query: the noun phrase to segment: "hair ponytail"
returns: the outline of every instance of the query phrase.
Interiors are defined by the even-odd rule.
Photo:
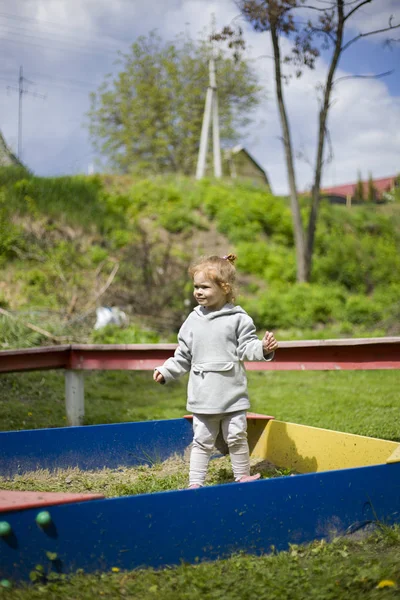
[[[227,260],[233,265],[237,259],[237,256],[235,254],[231,253],[227,255],[222,257],[225,260]]]

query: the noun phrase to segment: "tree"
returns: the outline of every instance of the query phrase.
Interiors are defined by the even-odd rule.
[[[131,46],[131,52],[121,56],[122,69],[112,81],[109,77],[91,97],[91,108],[88,114],[91,137],[98,150],[107,157],[114,168],[123,172],[172,173],[194,174],[199,144],[205,97],[209,77],[208,66],[210,43],[204,40],[196,43],[190,38],[179,36],[172,42],[164,42],[154,32],[140,38]],[[221,142],[226,145],[238,138],[239,131],[249,123],[251,112],[259,103],[261,89],[257,82],[256,74],[244,59],[235,61],[219,50],[216,59],[221,135]]]
[[[375,202],[377,198],[377,191],[374,185],[373,179],[372,177],[372,173],[370,173],[369,176],[368,180],[367,197],[367,201],[371,203]]]
[[[400,25],[393,25],[393,17],[390,17],[387,27],[381,29],[364,32],[351,37],[345,35],[350,20],[361,8],[375,0],[310,0],[306,5],[306,0],[237,0],[237,5],[244,19],[249,22],[256,31],[269,33],[272,41],[277,103],[279,111],[288,177],[295,238],[298,281],[310,281],[315,234],[320,201],[320,191],[323,168],[326,161],[325,152],[328,128],[328,115],[332,102],[331,98],[334,88],[341,78],[334,80],[336,70],[343,52],[360,39],[376,34],[397,29]],[[325,51],[330,51],[327,74],[324,83],[320,85],[321,98],[318,119],[318,131],[311,204],[307,227],[304,227],[301,216],[296,182],[294,156],[290,125],[284,96],[283,83],[287,78],[283,70],[285,64],[292,64],[295,68],[295,75],[300,78],[304,68],[314,68],[316,59],[321,55],[318,45]],[[227,26],[214,38],[223,41],[227,39],[236,52],[245,47],[242,28]],[[288,37],[292,42],[292,53],[286,57],[281,55],[281,37]],[[301,17],[301,10],[307,11],[307,20],[305,24]]]
[[[360,202],[364,201],[364,186],[363,184],[361,172],[359,170],[358,175],[358,177],[356,186],[354,192],[354,200],[358,202]]]

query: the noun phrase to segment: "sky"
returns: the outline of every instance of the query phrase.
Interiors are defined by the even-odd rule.
[[[89,93],[97,90],[107,73],[118,73],[118,51],[127,52],[134,41],[154,29],[166,40],[172,40],[176,34],[186,31],[195,37],[210,24],[214,14],[218,29],[239,16],[234,0],[73,0],[0,0],[0,128],[9,146],[16,152],[18,145],[18,78],[21,65],[25,79],[22,101],[22,160],[35,174],[45,176],[86,173],[96,169],[96,154],[89,138],[86,114],[90,106]],[[329,128],[333,157],[324,169],[323,186],[331,186],[356,181],[359,171],[365,180],[371,172],[374,178],[393,176],[400,172],[400,41],[389,48],[384,43],[388,36],[400,40],[400,28],[390,33],[362,38],[344,53],[335,78],[343,78],[335,87],[329,119]],[[275,97],[271,43],[268,33],[257,33],[242,21],[249,57],[267,94],[253,117],[253,122],[238,140],[266,170],[275,194],[288,193],[287,173],[282,146],[280,124]],[[284,89],[295,152],[297,185],[300,190],[309,189],[312,182],[318,119],[318,86],[326,75],[328,54],[322,54],[314,70],[308,71],[299,79],[293,79]],[[374,0],[361,8],[349,22],[348,39],[369,31],[386,27],[391,16],[394,24],[400,24],[400,0]],[[381,74],[389,71],[393,73],[382,78],[353,78],[348,76]],[[282,49],[288,49],[288,40],[282,39]],[[314,5],[323,0],[310,0]]]

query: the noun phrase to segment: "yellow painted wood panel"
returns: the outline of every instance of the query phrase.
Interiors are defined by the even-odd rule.
[[[373,465],[386,463],[398,447],[398,443],[390,441],[296,424],[274,420],[268,422],[261,433],[256,443],[250,445],[252,456],[267,459],[279,467],[289,467],[300,473],[305,473]]]
[[[397,446],[397,447],[387,460],[388,463],[400,462],[400,445]]]

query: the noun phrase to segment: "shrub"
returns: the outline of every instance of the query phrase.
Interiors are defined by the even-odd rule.
[[[339,287],[333,286],[329,287],[306,284],[296,284],[285,287],[271,287],[265,292],[254,297],[248,301],[243,299],[243,305],[247,307],[258,328],[288,328],[292,327],[303,328],[309,328],[319,324],[326,324],[337,321],[342,318],[345,301],[345,292]]]
[[[31,173],[23,166],[11,165],[9,166],[0,166],[0,187],[15,183],[21,179],[25,179],[31,177]]]
[[[10,182],[4,187],[8,202],[12,203],[14,210],[18,210],[23,213],[32,212],[32,207],[40,213],[52,218],[66,220],[71,223],[85,227],[90,229],[94,225],[101,227],[107,212],[107,207],[104,201],[104,195],[101,194],[102,188],[101,180],[97,176],[89,177],[78,176],[46,178],[30,176],[32,177],[20,179],[14,183]]]
[[[29,347],[39,346],[44,342],[49,341],[45,337],[38,333],[31,330],[21,323],[0,314],[0,349],[7,349]]]
[[[347,321],[353,324],[368,326],[372,326],[382,319],[382,311],[377,303],[374,303],[372,299],[364,296],[354,295],[347,299],[345,307],[345,317]]]
[[[238,268],[242,271],[260,276],[270,284],[276,283],[294,283],[296,279],[296,268],[294,252],[286,247],[266,240],[256,240],[253,242],[240,242],[237,244],[238,262]]]
[[[260,275],[260,276],[264,274],[265,269],[270,257],[270,250],[266,241],[256,241],[252,242],[239,242],[237,245],[238,263],[238,268],[242,271],[253,274]]]
[[[9,308],[9,303],[2,292],[0,292],[0,308],[7,309]]]
[[[130,205],[127,210],[128,217],[134,222],[140,218],[150,218],[158,222],[163,228],[172,233],[179,233],[190,230],[197,224],[197,220],[193,210],[193,206],[192,199],[185,196],[177,184],[173,182],[169,182],[151,181],[146,179],[138,183],[130,189]]]
[[[236,242],[253,240],[262,233],[272,237],[277,236],[284,244],[293,245],[293,232],[290,212],[283,199],[275,197],[268,192],[260,191],[259,187],[241,184],[231,185],[220,183],[207,186],[204,193],[203,203],[204,209],[208,217],[215,220],[218,230],[229,237],[231,241]]]
[[[344,286],[351,292],[361,293],[365,292],[369,293],[376,287],[385,283],[400,283],[400,240],[399,233],[394,220],[369,208],[356,208],[350,212],[342,207],[324,205],[321,211],[321,217],[318,224],[315,253],[313,264],[313,281],[323,283],[335,282]]]
[[[95,265],[97,265],[108,258],[109,251],[104,248],[98,245],[95,244],[91,246],[90,251],[90,256],[91,262]]]
[[[158,333],[152,330],[141,328],[136,325],[131,325],[125,328],[121,328],[114,325],[108,325],[100,329],[93,331],[91,337],[91,342],[95,344],[125,344],[148,343],[157,343],[160,341],[160,337]]]
[[[12,211],[7,202],[4,191],[0,190],[0,265],[8,259],[15,257],[15,247],[19,245],[19,241],[21,236],[21,229],[12,223],[11,219]]]

